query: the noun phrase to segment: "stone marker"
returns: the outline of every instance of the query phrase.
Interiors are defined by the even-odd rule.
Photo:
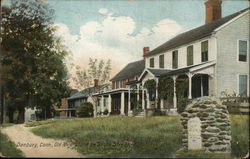
[[[203,149],[207,152],[227,152],[225,153],[231,152],[231,143],[230,145],[231,137],[231,129],[228,111],[226,106],[222,104],[220,100],[214,97],[202,97],[193,100],[191,104],[188,105],[185,110],[181,115],[181,122],[183,126],[183,130],[182,133],[183,137],[182,139],[183,149],[195,150],[196,149]]]
[[[188,125],[187,123],[188,127],[188,149],[200,149],[202,148],[201,131],[201,122],[199,118],[197,117],[193,118],[192,118],[188,120]]]

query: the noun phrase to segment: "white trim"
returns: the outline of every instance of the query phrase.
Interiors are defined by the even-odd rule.
[[[154,77],[155,77],[154,74],[152,74],[146,67],[140,76],[139,75],[138,81],[140,81],[145,72],[147,72]]]
[[[237,39],[237,45],[236,49],[237,47],[236,53],[237,51],[237,55],[236,59],[238,63],[248,63],[249,59],[249,54],[248,56],[249,52],[249,43],[248,39]],[[246,53],[247,58],[246,61],[240,61],[239,58],[239,41],[246,41],[247,43],[247,55]]]
[[[248,10],[244,12],[232,19],[221,26],[214,30],[214,32],[216,32],[220,30],[231,23],[243,16],[249,12],[249,8]]]
[[[242,73],[238,74],[237,75],[237,88],[236,86],[237,90],[236,93],[237,91],[237,95],[239,95],[239,78],[241,75],[246,76],[247,76],[247,95],[249,98],[249,74],[243,74],[245,73],[241,74]]]

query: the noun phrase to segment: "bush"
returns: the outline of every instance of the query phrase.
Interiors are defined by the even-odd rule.
[[[166,114],[166,112],[164,111],[158,110],[160,109],[155,109],[154,114],[154,116],[165,116]]]
[[[108,115],[108,110],[106,108],[103,113],[104,115]]]
[[[82,103],[78,108],[77,106],[76,112],[78,117],[92,117],[93,115],[94,110],[93,107],[92,103],[88,102],[84,102],[86,103]]]

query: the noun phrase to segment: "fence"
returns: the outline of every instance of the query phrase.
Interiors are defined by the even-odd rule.
[[[229,113],[234,114],[249,114],[250,102],[250,98],[248,97],[222,97],[224,98],[220,98],[223,104],[227,106]]]

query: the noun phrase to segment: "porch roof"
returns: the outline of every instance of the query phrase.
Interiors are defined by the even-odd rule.
[[[114,94],[125,92],[128,92],[128,88],[122,88],[118,89],[115,89],[110,91],[99,93],[93,94],[93,96],[101,96],[105,95]]]
[[[161,74],[161,78],[163,76],[167,76],[178,75],[183,74],[194,71],[197,68],[201,69],[214,64],[216,63],[213,61],[206,61],[208,62],[204,62],[200,64],[190,66],[183,68],[178,69],[167,72],[168,73]]]

